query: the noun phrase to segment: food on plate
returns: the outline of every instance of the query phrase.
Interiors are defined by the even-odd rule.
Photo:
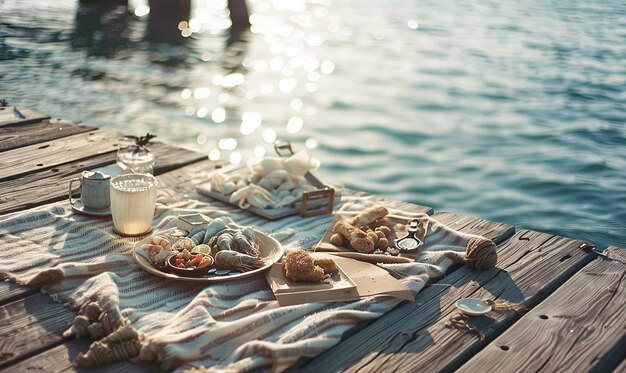
[[[386,207],[380,205],[368,209],[357,215],[353,220],[351,224],[359,228],[367,226],[388,215],[388,211]]]
[[[248,163],[248,174],[236,173],[215,173],[211,175],[210,184],[212,191],[228,196],[230,202],[244,209],[254,206],[260,208],[278,208],[290,206],[299,201],[305,191],[317,189],[304,178],[306,173],[319,167],[319,161],[313,158],[307,152],[299,152],[288,158],[268,157]]]
[[[334,232],[341,234],[346,240],[352,248],[362,253],[370,253],[375,250],[375,245],[373,241],[369,238],[365,232],[358,228],[348,223],[340,221],[335,224],[334,229],[333,227]]]
[[[221,269],[244,272],[267,266],[268,262],[261,257],[254,230],[250,227],[243,227],[235,223],[228,216],[209,220],[207,225],[197,226],[187,233],[185,237],[181,237],[180,231],[176,231],[176,236],[169,233],[156,235],[151,238],[151,242],[140,247],[144,252],[154,267],[160,270],[165,270],[167,266],[166,262],[170,257],[170,265],[179,269],[193,269],[213,266],[217,269]]]
[[[154,266],[158,269],[164,269],[166,266],[166,260],[173,252],[171,245],[169,241],[166,237],[158,235],[152,236],[151,242],[142,246],[142,249],[146,252],[149,259]]]
[[[332,258],[318,258],[313,261],[315,265],[320,267],[324,270],[325,274],[329,274],[337,272],[338,270],[337,264],[335,262]]]
[[[314,282],[319,283],[329,278],[329,274],[339,271],[337,265],[331,258],[313,259],[308,252],[300,249],[292,250],[283,258],[283,270],[286,278],[292,281],[301,282]]]
[[[196,245],[190,238],[186,237],[185,237],[178,240],[173,244],[172,248],[177,251],[188,250],[188,251],[193,249]]]
[[[268,264],[263,258],[253,256],[226,249],[225,251],[219,251],[215,257],[215,264],[217,269],[228,269],[242,272],[246,272],[263,267]]]
[[[205,244],[202,244],[195,246],[192,250],[193,253],[200,253],[210,255],[211,253],[211,248],[209,245]]]
[[[333,233],[330,239],[330,242],[334,245],[339,246],[343,246],[344,242],[342,235],[338,233]]]
[[[191,253],[185,250],[184,251],[175,255],[175,259],[173,263],[175,267],[182,269],[190,269],[203,268],[208,267],[212,265],[214,261],[212,257],[208,255],[201,253]]]
[[[388,212],[386,207],[380,205],[368,209],[357,215],[348,222],[341,221],[336,223],[333,228],[333,233],[330,238],[330,243],[336,246],[340,246],[349,247],[362,253],[386,254],[395,256],[399,255],[399,250],[389,245],[392,239],[392,231],[390,227],[390,223],[387,218]]]

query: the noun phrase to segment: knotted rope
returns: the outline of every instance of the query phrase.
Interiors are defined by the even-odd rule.
[[[481,237],[476,237],[468,240],[464,261],[471,269],[486,269],[495,267],[497,260],[497,255],[496,246],[494,242],[488,239]]]

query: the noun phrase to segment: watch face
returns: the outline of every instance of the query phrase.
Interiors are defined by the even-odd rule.
[[[408,237],[406,237],[396,242],[396,245],[398,249],[406,251],[414,250],[418,248],[420,246],[421,242],[416,239]]]

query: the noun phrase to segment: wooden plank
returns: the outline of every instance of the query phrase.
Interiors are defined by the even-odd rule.
[[[616,260],[609,260],[600,256],[577,273],[544,301],[533,309],[460,368],[459,372],[494,371],[514,372],[519,371],[585,371],[610,372],[626,357],[626,261],[626,250],[612,247],[604,251]]]
[[[181,148],[177,148],[163,143],[155,142],[150,145],[150,149],[155,155],[156,160],[154,174],[158,175],[175,170],[187,165],[204,160],[208,159],[207,155]]]
[[[438,212],[433,215],[433,217],[442,223],[454,229],[465,233],[482,235],[492,240],[497,244],[501,243],[512,236],[515,232],[515,228],[512,226],[507,224],[489,221],[484,219],[477,218],[449,212]]]
[[[48,295],[39,293],[7,305],[0,307],[0,352],[0,368],[26,356],[35,354],[59,343],[63,338],[62,333],[72,325],[75,314],[60,304],[53,302]]]
[[[221,168],[223,162],[210,161],[205,157],[200,161],[162,174],[157,177],[160,188],[170,188],[179,193],[194,193],[196,185],[206,182],[209,173],[217,168]]]
[[[86,352],[92,340],[84,339],[77,340],[73,339],[66,341],[60,345],[45,351],[8,367],[9,371],[17,373],[24,372],[41,372],[46,373],[53,372],[68,372],[103,373],[109,372],[124,373],[137,373],[166,372],[156,363],[137,365],[126,362],[121,362],[100,367],[94,368],[77,368],[73,363],[79,353]]]
[[[6,282],[0,282],[0,306],[10,303],[23,298],[27,296],[35,294],[39,292],[40,288],[33,286],[21,286],[14,283]]]
[[[76,122],[57,119],[51,119],[38,122],[22,125],[18,127],[10,126],[0,126],[0,152],[64,137],[76,134],[95,130],[96,128],[80,125]]]
[[[342,194],[352,195],[352,196],[369,199],[372,203],[386,205],[392,205],[394,209],[416,213],[425,213],[429,215],[432,215],[434,211],[431,207],[419,205],[390,198],[378,195],[374,195],[366,192],[357,191],[347,188],[345,188]]]
[[[49,119],[50,117],[30,109],[24,108],[16,108],[16,109],[12,106],[6,106],[4,107],[0,107],[0,126],[14,126],[41,121],[45,119]]]
[[[445,323],[451,314],[457,311],[453,305],[458,299],[470,296],[504,300],[525,305],[531,307],[542,300],[592,259],[592,254],[587,254],[578,248],[582,242],[548,234],[524,230],[518,233],[498,247],[498,268],[475,272],[464,266],[442,279],[437,286],[429,286],[420,293],[415,302],[404,302],[394,310],[375,321],[365,328],[343,340],[336,346],[310,361],[298,367],[299,371],[379,371],[450,371],[459,367],[520,317],[512,313],[497,314],[491,317],[476,318],[471,324],[483,332],[485,339],[480,339],[473,335],[446,328]]]
[[[619,366],[614,369],[614,372],[619,373],[621,373],[626,372],[626,357],[619,365]]]
[[[114,163],[116,154],[112,152],[95,155],[87,158],[43,169],[33,173],[29,173],[10,180],[0,180],[0,215],[26,209],[67,198],[68,184],[71,179],[78,176],[83,170],[89,170],[109,165]],[[206,159],[205,155],[182,149],[174,148],[161,143],[156,143],[150,146],[156,157],[155,174],[163,173],[200,160]]]
[[[100,129],[84,133],[22,147],[4,152],[0,154],[0,181],[15,178],[19,176],[34,173],[44,169],[67,164],[80,160],[116,151],[117,141],[120,136],[117,132],[110,130],[104,130]]]

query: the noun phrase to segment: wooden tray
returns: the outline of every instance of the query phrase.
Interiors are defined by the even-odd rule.
[[[398,256],[392,256],[384,254],[368,254],[360,253],[348,247],[333,245],[330,241],[335,223],[339,221],[351,221],[359,212],[343,212],[336,215],[324,235],[317,244],[313,246],[313,250],[317,252],[324,252],[335,255],[373,263],[407,263],[414,262],[419,255],[419,250],[409,253],[402,253]],[[406,236],[408,229],[408,223],[415,218],[419,218],[419,215],[411,217],[390,214],[386,216],[391,225],[391,234],[390,245],[392,245],[395,239]]]
[[[304,192],[302,199],[291,207],[269,208],[264,209],[253,206],[244,209],[270,220],[275,220],[287,216],[298,214],[304,217],[313,216],[332,213],[334,204],[338,202],[341,198],[340,193],[335,193],[334,189],[326,186],[310,172],[306,173],[305,177],[308,182],[319,189],[314,191]],[[197,190],[202,194],[226,203],[239,207],[238,205],[230,203],[230,197],[226,195],[211,190],[210,182],[197,185]],[[246,166],[238,165],[216,171],[227,175],[230,174],[241,173],[248,174],[249,172]]]
[[[339,271],[331,276],[332,283],[318,283],[296,282],[288,280],[284,275],[283,267],[283,263],[275,263],[270,270],[266,273],[266,277],[271,288],[280,306],[285,306],[313,302],[323,302],[346,301],[356,300],[360,298],[355,282],[346,274],[339,264],[337,264]],[[312,253],[312,257],[328,257],[328,255]]]

